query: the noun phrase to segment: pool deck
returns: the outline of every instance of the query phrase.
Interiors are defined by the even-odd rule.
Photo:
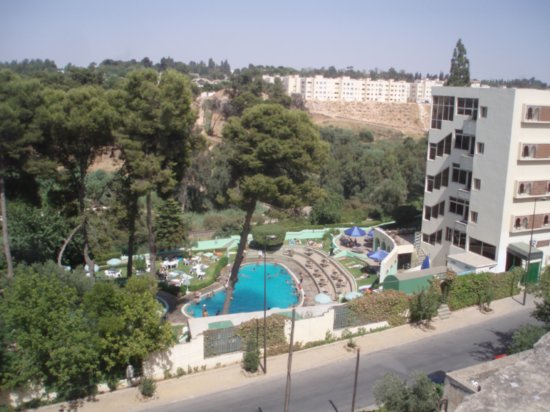
[[[327,254],[323,250],[305,246],[296,246],[291,248],[284,247],[274,253],[268,252],[266,258],[268,262],[281,264],[288,270],[298,284],[302,278],[302,294],[299,306],[316,306],[315,299],[316,295],[323,292],[330,296],[334,303],[338,303],[339,297],[348,292],[357,290],[355,279],[349,273],[337,260]],[[193,301],[193,293],[189,293],[185,296],[178,299],[166,293],[161,296],[169,304],[169,310],[166,318],[172,323],[177,324],[188,323],[190,317],[183,313],[183,306]],[[218,280],[200,292],[204,295],[222,289],[230,274],[230,267],[225,267]],[[249,250],[243,264],[256,263],[263,260],[258,251]],[[208,318],[219,318],[213,315]]]

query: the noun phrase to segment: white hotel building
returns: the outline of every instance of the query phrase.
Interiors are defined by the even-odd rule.
[[[541,267],[550,264],[550,90],[440,87],[433,89],[432,119],[429,131],[421,247],[430,257],[433,265],[445,265],[459,274],[484,271],[502,272],[514,266],[529,267],[529,280],[535,280]]]

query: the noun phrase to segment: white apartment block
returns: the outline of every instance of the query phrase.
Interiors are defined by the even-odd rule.
[[[430,256],[433,265],[445,265],[459,274],[484,271],[502,272],[517,265],[528,269],[529,280],[535,280],[541,267],[550,264],[550,90],[439,87],[432,90],[433,96],[431,127],[429,131],[421,247]]]
[[[420,103],[431,103],[432,99],[432,87],[439,87],[443,86],[444,82],[439,80],[420,79],[411,84],[410,89],[410,101]]]
[[[301,80],[299,75],[291,75],[289,76],[284,76],[282,80],[286,93],[290,96],[294,94],[301,94]]]
[[[310,77],[301,77],[297,75],[281,76],[272,76],[264,75],[263,80],[272,84],[277,77],[281,79],[287,95],[300,94],[305,101],[328,101],[361,102],[368,101],[381,102],[404,103],[408,102],[427,103],[431,102],[431,91],[432,87],[443,85],[443,81],[423,79],[410,83],[391,79],[387,80],[382,79],[374,80],[369,78],[355,79],[345,76],[334,78],[326,78],[321,75]]]

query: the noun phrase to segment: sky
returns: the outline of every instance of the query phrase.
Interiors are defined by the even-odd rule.
[[[535,78],[550,83],[550,0],[544,0],[331,0],[103,0],[0,0],[0,61],[31,59],[52,59],[60,68],[69,63],[83,67],[107,59],[124,60],[149,58],[156,63],[164,56],[185,62],[213,59],[217,62],[227,59],[233,69],[251,64],[293,67],[297,69],[335,66],[338,70],[351,66],[357,70],[390,69],[436,74],[449,71],[453,48],[460,37],[464,42],[470,62],[471,77],[475,79],[492,79]]]

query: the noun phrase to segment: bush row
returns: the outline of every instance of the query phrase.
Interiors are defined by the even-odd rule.
[[[483,273],[460,276],[456,277],[453,281],[447,301],[448,305],[451,310],[456,310],[479,304],[480,296],[484,294],[489,294],[494,299],[500,299],[515,295],[519,292],[519,282],[522,276],[522,270],[513,270],[513,271],[501,273]]]
[[[398,326],[407,323],[407,311],[409,307],[409,296],[402,292],[392,290],[388,290],[381,293],[374,293],[355,299],[348,303],[349,309],[357,316],[361,319],[363,324],[386,321],[392,326]]]

